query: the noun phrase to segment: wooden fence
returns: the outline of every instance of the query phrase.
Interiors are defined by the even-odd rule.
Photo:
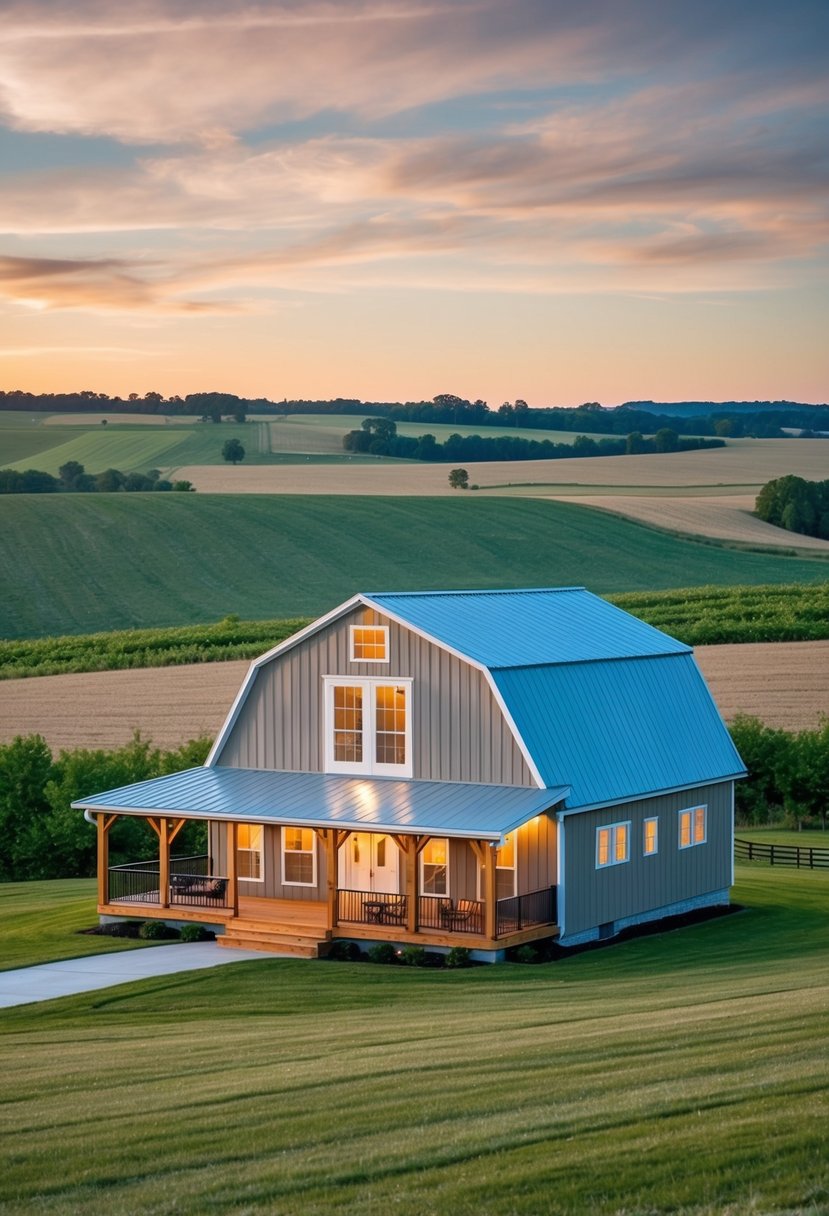
[[[735,838],[735,859],[742,861],[758,861],[775,866],[815,869],[829,869],[829,848],[761,843]]]

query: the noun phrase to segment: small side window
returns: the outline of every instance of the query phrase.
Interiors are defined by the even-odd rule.
[[[629,860],[630,821],[622,823],[612,824],[596,829],[596,868],[603,868],[614,865],[625,863]]]
[[[653,817],[644,819],[643,852],[645,856],[655,855],[658,851],[658,817]]]
[[[705,843],[707,839],[707,806],[701,806],[679,811],[679,848],[684,849]]]
[[[388,626],[352,626],[350,632],[350,659],[355,662],[384,663],[389,661],[389,631]]]

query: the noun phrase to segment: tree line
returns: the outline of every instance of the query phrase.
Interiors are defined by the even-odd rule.
[[[755,506],[756,514],[764,521],[792,532],[821,538],[829,540],[829,480],[813,482],[791,474],[773,480],[765,484],[757,497]]]
[[[786,429],[813,434],[829,430],[829,405],[814,406],[790,402],[675,403],[668,411],[651,402],[630,402],[617,407],[605,407],[591,401],[574,408],[556,407],[531,408],[521,397],[492,409],[481,398],[472,401],[451,393],[440,393],[429,401],[399,402],[367,402],[349,397],[323,400],[244,398],[232,393],[204,392],[164,397],[159,392],[131,393],[125,398],[85,390],[77,393],[35,394],[14,390],[0,393],[0,410],[64,412],[95,412],[195,415],[217,423],[229,416],[243,422],[248,412],[277,416],[294,413],[364,415],[368,413],[397,420],[440,424],[515,427],[619,435],[635,432],[653,432],[668,426],[679,434],[718,437],[786,438]]]
[[[344,450],[351,452],[432,462],[487,461],[513,461],[677,452],[724,446],[724,440],[680,437],[672,428],[662,428],[651,438],[645,438],[639,431],[622,438],[605,438],[598,440],[579,434],[572,443],[557,443],[547,439],[538,440],[506,435],[491,436],[451,434],[442,444],[430,432],[416,438],[398,435],[396,421],[382,416],[363,419],[360,429],[347,432],[343,439]]]
[[[87,473],[81,462],[69,461],[60,467],[57,478],[46,472],[32,469],[21,472],[11,469],[0,469],[0,494],[73,492],[78,493],[99,493],[167,491],[190,492],[196,490],[191,482],[185,479],[173,481],[161,478],[160,471],[153,468],[146,473],[133,472],[127,473],[111,468],[97,474]]]
[[[203,764],[211,742],[203,737],[175,749],[162,750],[136,735],[130,743],[114,750],[63,749],[56,758],[40,735],[28,735],[0,745],[0,882],[93,876],[96,868],[96,832],[79,811],[71,809],[71,801],[94,793]],[[825,829],[829,797],[829,719],[824,719],[820,728],[793,733],[769,727],[756,718],[739,716],[729,729],[749,771],[748,779],[737,783],[736,810],[738,823],[746,826],[779,823],[791,826],[820,823]],[[142,818],[122,816],[111,827],[110,860],[112,866],[156,857],[157,839]],[[206,852],[205,825],[190,821],[177,839],[177,854],[190,855]]]

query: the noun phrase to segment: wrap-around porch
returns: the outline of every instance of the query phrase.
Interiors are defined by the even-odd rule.
[[[243,850],[240,867],[239,832],[248,826],[233,822],[212,826],[225,837],[220,854],[225,866],[218,868],[211,853],[183,856],[173,853],[174,841],[187,819],[146,817],[158,840],[158,857],[110,867],[108,859],[109,832],[118,816],[101,814],[97,818],[99,868],[98,912],[103,915],[190,921],[218,926],[238,945],[237,932],[249,925],[264,939],[270,933],[312,936],[322,942],[338,939],[399,941],[448,947],[462,945],[478,949],[503,948],[551,935],[556,929],[556,887],[552,884],[534,890],[499,896],[499,850],[493,842],[471,840],[455,841],[456,847],[469,847],[480,868],[480,891],[475,899],[421,891],[421,856],[434,840],[433,836],[396,834],[388,838],[399,852],[401,874],[395,890],[357,889],[339,886],[338,876],[343,873],[341,851],[362,834],[342,829],[314,829],[314,835],[325,858],[325,898],[285,898],[250,895],[249,850]],[[430,886],[445,889],[445,884],[432,873]]]

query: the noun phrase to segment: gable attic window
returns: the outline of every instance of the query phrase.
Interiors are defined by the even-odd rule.
[[[627,862],[629,858],[629,847],[630,821],[614,824],[596,829],[596,868],[603,868]]]
[[[679,848],[683,849],[707,842],[707,806],[702,806],[679,811]]]
[[[412,680],[407,678],[394,680],[352,679],[329,676],[325,678],[325,771],[404,778],[412,776],[411,704]]]
[[[352,626],[350,630],[350,659],[354,662],[379,663],[387,663],[389,659],[389,626]]]

